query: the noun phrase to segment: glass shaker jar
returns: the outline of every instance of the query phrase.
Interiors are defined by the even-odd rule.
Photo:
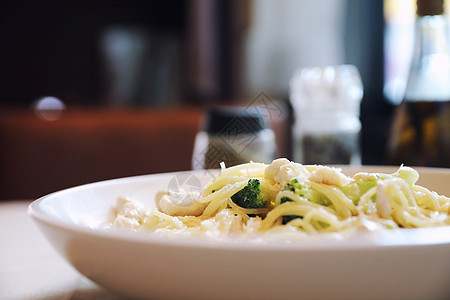
[[[215,107],[209,109],[205,112],[203,125],[201,130],[196,137],[192,162],[192,167],[194,170],[203,169],[216,169],[220,168],[220,163],[224,162],[226,167],[243,163],[247,163],[251,161],[265,163],[269,163],[274,159],[275,151],[275,140],[274,133],[261,114],[256,107]]]
[[[295,120],[293,130],[294,147],[293,152],[294,160],[304,164],[361,164],[359,134],[360,136],[361,124],[359,119],[360,105],[363,94],[363,86],[357,67],[350,65],[340,65],[325,67],[305,68],[297,71],[290,83],[290,98],[294,111]]]

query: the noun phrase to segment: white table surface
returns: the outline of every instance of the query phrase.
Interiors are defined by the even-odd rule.
[[[0,201],[0,299],[12,300],[18,299],[121,299],[120,297],[97,285],[79,273],[58,254],[47,241],[27,212],[30,201]]]

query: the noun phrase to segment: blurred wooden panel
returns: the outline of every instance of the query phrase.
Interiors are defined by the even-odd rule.
[[[188,109],[177,109],[173,110],[147,111],[79,111],[65,113],[58,121],[47,121],[39,118],[31,112],[4,112],[0,114],[0,199],[32,199],[60,189],[100,180],[152,173],[187,170],[191,169],[191,160],[195,136],[200,124],[202,110]]]

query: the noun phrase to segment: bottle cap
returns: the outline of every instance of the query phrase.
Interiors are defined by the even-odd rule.
[[[307,117],[313,117],[316,115],[323,115],[324,112],[330,112],[336,114],[340,112],[345,112],[359,117],[359,108],[363,95],[363,84],[358,69],[353,65],[340,65],[334,66],[303,68],[296,71],[290,83],[290,92],[291,102],[295,110]]]
[[[442,0],[417,0],[417,15],[421,16],[432,15],[440,15],[444,13],[444,6],[443,8],[444,1]]]
[[[260,112],[254,107],[216,107],[206,110],[205,119],[203,127],[203,130],[209,134],[218,135],[232,130],[235,134],[243,134],[256,133],[267,127],[264,119]]]

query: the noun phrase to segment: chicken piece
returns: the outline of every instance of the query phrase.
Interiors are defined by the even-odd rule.
[[[353,179],[358,180],[374,180],[378,179],[383,175],[381,174],[375,173],[359,172],[353,176]]]
[[[145,208],[139,203],[131,200],[127,198],[119,197],[115,211],[116,217],[114,221],[114,225],[116,225],[133,228],[138,228],[142,224],[144,217],[145,219],[146,213]]]
[[[298,163],[291,162],[285,158],[275,159],[269,166],[268,165],[265,171],[265,178],[271,181],[276,184],[278,184],[282,187],[286,186],[286,184],[294,178],[304,178],[309,176],[309,172],[305,168],[304,166]]]
[[[311,173],[309,179],[314,182],[337,186],[337,187],[341,187],[351,183],[352,179],[342,173],[341,169],[332,167],[316,165],[314,166],[307,166],[308,169]]]

